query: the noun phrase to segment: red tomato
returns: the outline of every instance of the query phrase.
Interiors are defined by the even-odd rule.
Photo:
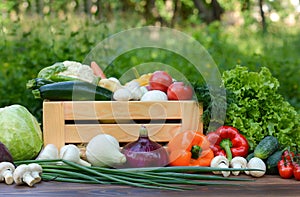
[[[283,153],[281,158],[284,159],[285,159],[290,162],[292,162],[292,161],[295,156],[294,152],[286,150],[283,152]]]
[[[292,177],[293,175],[293,164],[290,162],[288,162],[284,160],[281,160],[279,161],[277,167],[278,165],[279,176],[280,174],[281,178],[288,179]]]
[[[295,179],[299,181],[300,179],[300,165],[299,164],[295,164],[294,167],[293,172],[293,176],[294,174]]]
[[[186,85],[182,82],[174,82],[174,83],[170,85],[167,91],[168,100],[191,100],[193,96],[193,90],[191,86]]]
[[[168,87],[172,84],[173,81],[172,78],[167,72],[163,71],[155,71],[151,76],[149,80],[149,85],[151,90],[159,90],[165,92],[167,92]]]

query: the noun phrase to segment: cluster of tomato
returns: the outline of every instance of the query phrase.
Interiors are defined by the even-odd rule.
[[[149,89],[152,90],[159,90],[164,92],[167,94],[168,100],[188,100],[192,99],[193,95],[193,89],[191,86],[179,81],[173,81],[173,79],[167,72],[163,71],[155,71],[152,75],[149,80]]]
[[[293,151],[285,150],[282,155],[281,159],[278,163],[278,170],[281,177],[287,179],[294,177],[296,180],[300,180],[300,154],[295,154]]]

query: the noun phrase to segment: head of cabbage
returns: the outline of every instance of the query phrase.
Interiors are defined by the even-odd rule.
[[[42,136],[42,132],[39,124],[34,116],[23,106],[17,104],[9,106],[0,109],[0,140],[7,148],[11,154],[14,161],[34,159],[37,156],[41,149],[43,144]]]

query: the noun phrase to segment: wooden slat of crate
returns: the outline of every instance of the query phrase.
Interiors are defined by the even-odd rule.
[[[149,120],[145,125],[149,131],[150,138],[159,142],[167,142],[180,131],[190,129],[202,131],[202,125],[200,118],[202,111],[202,107],[198,105],[195,101],[176,101],[154,102],[147,102],[133,101],[127,102],[105,101],[61,101],[57,102],[45,101],[43,105],[43,124],[44,144],[55,144],[58,148],[68,143],[87,143],[90,139],[98,134],[103,133],[111,134],[121,142],[127,142],[135,140],[137,138],[139,130],[141,124],[134,122],[141,120]],[[169,123],[168,120],[175,120],[176,123]],[[157,119],[159,123],[155,122]],[[167,122],[160,122],[165,120]]]
[[[86,142],[90,141],[92,137],[102,133],[106,133],[116,137],[119,143],[132,141],[136,140],[139,134],[139,129],[142,124],[123,124],[116,128],[114,124],[106,124],[100,125],[66,125],[65,128],[66,135],[65,140],[66,143],[79,143]],[[166,142],[170,140],[175,134],[177,132],[180,130],[181,124],[153,124],[151,125],[146,125],[147,129],[148,129],[148,133],[151,139],[158,142]]]
[[[103,101],[99,102],[64,102],[65,118],[67,120],[82,119],[80,120],[101,119],[112,120],[119,119],[117,120],[126,119],[130,119],[130,117],[134,117],[134,119],[149,119],[150,117],[153,119],[166,119],[164,118],[173,119],[182,119],[182,111],[181,111],[184,107],[191,106],[189,101],[187,106],[184,101],[183,103],[176,102],[142,102],[138,101],[122,102],[107,102]],[[178,107],[179,104],[182,107]]]

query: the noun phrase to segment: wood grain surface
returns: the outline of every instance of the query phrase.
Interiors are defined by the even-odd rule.
[[[38,184],[33,187],[12,185],[6,185],[3,183],[0,184],[0,196],[23,196],[21,197],[38,196],[42,197],[51,196],[73,196],[71,197],[80,196],[84,197],[87,196],[138,196],[142,197],[155,196],[159,197],[166,196],[176,197],[197,196],[219,196],[223,197],[228,196],[232,197],[235,196],[239,197],[252,196],[271,196],[269,197],[278,196],[295,196],[300,197],[300,182],[293,179],[282,179],[278,176],[273,176],[267,175],[261,178],[257,178],[250,182],[237,182],[231,181],[230,183],[240,184],[241,185],[219,186],[212,185],[208,186],[192,186],[192,190],[182,191],[171,191],[151,189],[146,189],[127,186],[111,185],[85,184],[65,183],[53,181],[46,182],[44,181]],[[185,187],[191,187],[190,185]]]

